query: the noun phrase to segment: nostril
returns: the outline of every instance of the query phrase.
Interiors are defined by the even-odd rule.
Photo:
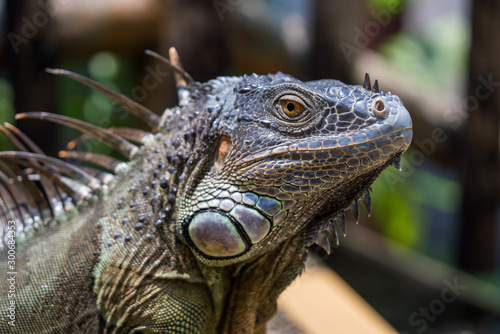
[[[377,99],[373,101],[373,106],[372,110],[374,115],[377,117],[386,118],[389,114],[389,109],[385,101],[381,98],[377,98]]]

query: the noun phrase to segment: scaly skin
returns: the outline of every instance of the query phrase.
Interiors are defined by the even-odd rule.
[[[384,169],[396,162],[411,142],[411,118],[398,97],[358,86],[350,86],[334,80],[303,82],[282,73],[263,76],[223,77],[204,83],[189,83],[182,87],[181,106],[164,111],[161,125],[110,183],[101,185],[92,198],[81,203],[77,209],[56,217],[58,222],[31,232],[19,232],[16,245],[16,308],[15,327],[8,324],[7,271],[7,243],[0,259],[0,292],[1,332],[32,333],[264,333],[266,324],[276,309],[276,300],[280,293],[302,270],[308,247],[316,241],[324,245],[325,231],[335,234],[329,225],[332,220],[367,193],[369,186]],[[0,207],[3,219],[21,217],[20,210],[9,208],[7,195],[0,190],[3,200]],[[0,170],[11,169],[0,164]]]

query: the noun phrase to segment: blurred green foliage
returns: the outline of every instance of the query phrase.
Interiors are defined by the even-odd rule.
[[[88,122],[105,128],[114,127],[131,126],[133,119],[128,112],[101,94],[75,81],[61,77],[58,81],[58,100],[59,110],[61,114]],[[134,61],[125,56],[110,52],[99,52],[88,60],[66,61],[61,67],[89,77],[116,91],[128,96],[134,83],[135,69]],[[81,149],[119,157],[111,148],[92,138],[81,145]],[[80,135],[78,131],[64,127],[60,127],[61,134],[64,142],[70,141]]]
[[[434,170],[431,162],[427,162],[427,168],[416,168],[403,156],[401,172],[393,168],[386,170],[373,185],[374,193],[372,197],[374,208],[374,217],[377,225],[381,232],[391,239],[446,262],[453,262],[456,233],[451,232],[457,229],[453,226],[461,198],[461,186],[449,177],[440,175]],[[438,240],[439,244],[434,243]]]
[[[0,124],[3,124],[5,122],[13,123],[14,117],[14,109],[13,102],[14,94],[12,88],[10,84],[6,79],[0,78]],[[0,134],[0,150],[6,150],[13,149],[13,146],[4,134]]]
[[[374,10],[380,10],[385,9],[389,7],[395,8],[399,8],[404,5],[404,3],[408,1],[406,0],[368,0],[368,7]]]
[[[433,21],[421,31],[403,31],[393,36],[385,43],[380,46],[379,50],[391,63],[398,71],[426,84],[427,88],[441,91],[452,89],[461,90],[461,84],[465,84],[465,80],[470,36],[468,24],[464,19],[454,16],[448,16],[439,20]]]

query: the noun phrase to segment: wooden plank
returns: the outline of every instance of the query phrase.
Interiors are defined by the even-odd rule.
[[[397,333],[374,309],[334,272],[324,267],[317,266],[309,268],[286,289],[278,300],[278,308],[305,333],[312,334],[341,333],[346,334],[350,333],[381,334]]]

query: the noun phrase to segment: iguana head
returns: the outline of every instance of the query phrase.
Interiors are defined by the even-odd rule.
[[[206,136],[196,146],[203,145],[208,157],[200,162],[185,179],[177,206],[177,230],[191,247],[199,260],[208,265],[221,266],[250,259],[278,246],[285,240],[312,226],[318,239],[322,236],[321,230],[328,228],[328,220],[352,205],[357,208],[357,200],[365,196],[370,185],[381,172],[390,165],[399,166],[400,156],[409,146],[412,135],[412,122],[409,114],[397,96],[379,91],[377,81],[372,89],[368,76],[363,86],[352,86],[333,80],[302,82],[290,76],[280,73],[273,75],[253,75],[240,78],[219,78],[197,87],[195,96],[185,101],[184,108],[194,109],[211,114],[210,123],[204,124]]]

